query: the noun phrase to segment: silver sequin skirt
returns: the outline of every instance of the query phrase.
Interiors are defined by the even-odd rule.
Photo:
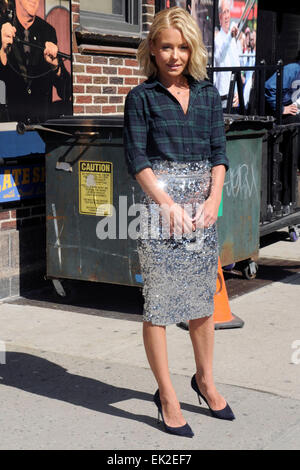
[[[164,227],[159,211],[159,207],[146,193],[141,201],[143,207],[140,233],[137,243],[138,252],[144,284],[143,289],[144,303],[143,320],[150,322],[155,325],[166,325],[213,315],[218,263],[218,247],[217,232],[215,224],[208,228],[197,228],[195,232],[178,236],[170,234]],[[196,162],[176,162],[161,161],[153,163],[153,171],[158,179],[159,184],[172,198],[175,202],[183,206],[192,217],[196,210],[209,196],[211,184],[211,167],[208,161]]]

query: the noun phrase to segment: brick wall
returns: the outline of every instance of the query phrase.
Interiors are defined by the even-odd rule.
[[[40,225],[44,222],[45,206],[40,200],[36,204],[16,209],[4,210],[0,212],[0,232],[16,229],[20,229],[30,227],[36,225]]]
[[[77,52],[73,52],[73,92],[74,114],[78,115],[83,114],[122,114],[124,110],[124,104],[125,98],[131,88],[142,82],[145,78],[139,70],[137,62],[134,55],[127,56],[114,54],[112,55],[98,54],[84,54]],[[154,0],[142,0],[142,28],[143,32],[147,32],[152,21],[155,9]],[[74,33],[80,22],[80,0],[72,0],[72,29]],[[73,42],[73,51],[76,48]]]
[[[144,80],[141,76],[135,59],[116,57],[109,57],[86,55],[75,53],[73,56],[73,92],[74,114],[108,114],[123,113],[124,108],[123,106],[125,97],[133,86],[137,85]]]
[[[25,207],[9,210],[5,209],[0,211],[0,298],[15,296],[43,285],[43,276],[45,272],[45,206],[43,200],[38,200]]]

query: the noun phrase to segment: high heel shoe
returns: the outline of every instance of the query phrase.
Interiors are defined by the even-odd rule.
[[[159,419],[159,415],[161,416],[164,427],[166,432],[176,435],[186,437],[193,438],[194,434],[188,423],[182,426],[178,427],[171,427],[169,426],[165,423],[162,411],[162,407],[159,394],[159,388],[155,393],[153,397],[153,400],[156,405],[158,409],[158,423],[160,422]]]
[[[191,380],[191,385],[194,391],[198,394],[199,404],[201,404],[200,396],[204,401],[205,401],[209,408],[212,416],[219,419],[229,420],[233,420],[236,418],[227,402],[226,405],[223,409],[219,410],[213,410],[209,405],[206,398],[201,393],[199,389],[198,385],[196,381],[196,375],[194,375]]]

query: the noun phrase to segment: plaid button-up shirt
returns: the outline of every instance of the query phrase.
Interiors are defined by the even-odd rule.
[[[223,164],[228,170],[229,164],[226,154],[226,141],[223,114],[220,97],[216,88],[209,81],[198,81],[189,76],[190,96],[188,110],[185,114],[178,100],[155,78],[151,78],[132,89],[126,97],[124,117],[124,147],[129,173],[133,176],[145,168],[152,167],[151,163],[155,160],[166,160],[183,162],[209,160],[212,166]]]

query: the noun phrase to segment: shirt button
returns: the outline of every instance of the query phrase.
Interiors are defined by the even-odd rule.
[[[190,148],[188,146],[186,149],[187,154],[190,150]]]
[[[28,92],[28,94],[31,94],[31,89],[29,87]]]

